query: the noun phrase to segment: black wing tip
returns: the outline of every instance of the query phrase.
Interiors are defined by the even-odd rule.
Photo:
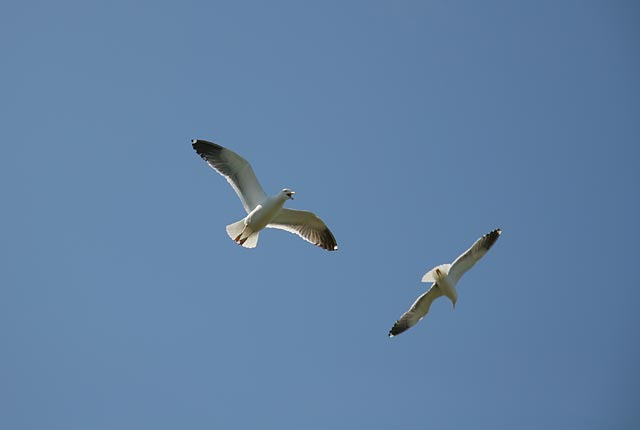
[[[327,227],[323,232],[322,230],[320,241],[316,245],[328,251],[338,251],[338,246],[335,238],[331,232]]]
[[[193,149],[203,158],[208,155],[216,155],[225,148],[219,145],[212,142],[200,139],[191,139]]]
[[[216,143],[210,142],[208,140],[198,139],[191,139],[191,145],[198,153],[202,152],[211,151],[222,151],[224,148]]]
[[[408,329],[410,327],[406,324],[403,324],[399,321],[394,324],[394,325],[390,330],[388,333],[388,337],[393,337],[398,335],[402,333]]]
[[[483,239],[485,239],[485,245],[486,249],[490,249],[500,236],[502,232],[503,231],[499,228],[496,229],[488,233],[483,236]]]
[[[323,242],[316,245],[328,251],[332,251],[331,252],[339,250],[338,249],[338,245],[334,243],[332,244]]]

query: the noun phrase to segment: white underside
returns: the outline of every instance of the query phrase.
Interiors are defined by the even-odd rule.
[[[269,224],[269,222],[275,218],[281,210],[285,201],[277,196],[273,197],[268,197],[262,204],[258,205],[244,218],[236,222],[226,226],[226,230],[229,237],[237,243],[246,248],[256,248],[259,237],[259,232]]]

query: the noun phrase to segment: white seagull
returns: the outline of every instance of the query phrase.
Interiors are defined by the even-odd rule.
[[[335,238],[323,221],[312,212],[283,208],[285,201],[293,198],[294,191],[285,188],[274,196],[267,196],[257,179],[251,165],[242,157],[230,150],[214,143],[193,138],[192,143],[193,148],[208,164],[225,178],[234,189],[241,201],[248,215],[239,221],[226,226],[226,231],[230,238],[240,245],[246,248],[256,248],[260,232],[264,227],[280,229],[296,234],[305,240],[326,250],[333,251],[338,249]]]
[[[432,303],[435,299],[444,295],[450,299],[454,308],[457,300],[457,293],[455,286],[462,276],[482,258],[497,240],[501,234],[501,229],[495,229],[477,240],[468,250],[461,255],[451,264],[444,264],[436,267],[425,274],[422,278],[422,282],[433,282],[429,290],[423,294],[412,304],[411,308],[400,317],[388,333],[391,338],[405,331],[419,322],[427,314]]]

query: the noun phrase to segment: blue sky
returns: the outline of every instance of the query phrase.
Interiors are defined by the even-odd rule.
[[[430,428],[449,429],[636,428],[640,425],[639,256],[640,182],[640,7],[632,1],[182,2],[8,2],[0,15],[2,137],[0,279],[0,427],[10,429],[224,429]],[[243,210],[231,188],[192,151],[190,138],[214,140],[248,158],[268,193],[288,186],[298,193],[288,207],[313,210],[327,222],[341,246],[337,253],[328,253],[282,231],[264,231],[255,250],[242,249],[227,238],[224,226],[243,217]],[[418,282],[425,270],[452,260],[480,236],[498,226],[504,233],[489,254],[461,280],[456,311],[442,298],[419,325],[391,340],[387,330],[427,286]]]

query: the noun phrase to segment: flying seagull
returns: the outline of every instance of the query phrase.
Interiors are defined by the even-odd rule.
[[[256,248],[260,232],[264,227],[280,229],[296,234],[305,240],[328,251],[334,251],[338,249],[334,236],[322,220],[312,212],[283,208],[285,201],[293,198],[295,192],[286,188],[273,196],[267,196],[257,179],[251,166],[244,158],[230,150],[214,143],[198,139],[192,139],[192,145],[195,151],[214,169],[224,177],[234,189],[241,201],[248,215],[239,221],[226,226],[226,231],[230,238],[240,245],[246,248]]]
[[[411,308],[400,317],[388,333],[391,338],[405,331],[419,322],[427,314],[432,303],[436,299],[444,295],[450,299],[454,308],[457,300],[457,293],[455,286],[462,276],[482,258],[497,240],[502,233],[501,229],[495,229],[477,240],[470,248],[461,255],[451,264],[444,264],[436,267],[425,274],[422,278],[422,282],[433,282],[429,290],[423,294],[412,304]]]

